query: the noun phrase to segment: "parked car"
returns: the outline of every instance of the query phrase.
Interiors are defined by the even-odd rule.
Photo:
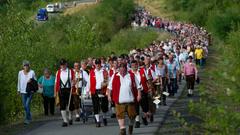
[[[46,9],[48,13],[52,13],[56,12],[56,8],[54,4],[48,4],[46,7]]]
[[[44,8],[41,8],[40,10],[39,8],[36,18],[38,21],[44,21],[48,20],[48,14],[46,9]]]

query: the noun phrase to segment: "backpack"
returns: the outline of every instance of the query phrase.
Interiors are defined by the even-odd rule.
[[[38,83],[33,77],[32,79],[31,77],[30,82],[27,83],[26,91],[29,95],[30,94],[34,93],[38,91]]]

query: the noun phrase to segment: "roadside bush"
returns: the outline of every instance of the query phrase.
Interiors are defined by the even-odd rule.
[[[124,29],[122,30],[112,38],[111,42],[108,43],[99,50],[95,51],[91,54],[93,56],[97,54],[97,56],[110,56],[110,52],[114,52],[119,55],[122,54],[128,54],[131,49],[139,48],[143,48],[149,45],[153,40],[157,39],[158,35],[159,34],[155,31],[150,29],[145,28],[147,29],[139,29],[135,30],[131,29]]]
[[[87,9],[83,12],[75,14],[71,16],[63,16],[52,19],[45,23],[37,23],[33,21],[28,21],[29,19],[28,9],[24,10],[19,10],[17,1],[6,7],[6,13],[0,13],[1,20],[0,35],[0,87],[1,85],[0,94],[0,125],[6,122],[11,123],[23,117],[23,108],[21,103],[21,99],[17,94],[17,79],[18,71],[21,69],[22,61],[26,59],[30,61],[32,69],[35,71],[39,78],[42,74],[42,69],[47,66],[55,72],[57,68],[57,61],[63,57],[69,60],[70,62],[82,59],[92,55],[98,53],[98,48],[104,47],[109,40],[122,28],[128,26],[129,22],[129,17],[134,10],[134,5],[132,0],[104,0],[103,2],[93,8]],[[40,114],[42,106],[41,96],[36,94],[34,97],[32,105],[32,111],[36,114]]]
[[[203,76],[201,85],[200,86],[200,101],[195,103],[190,102],[190,109],[192,113],[203,121],[200,127],[195,127],[196,130],[204,131],[204,134],[230,135],[239,134],[240,128],[240,117],[239,113],[240,99],[240,91],[239,93],[240,86],[238,82],[240,73],[240,51],[239,47],[240,43],[240,30],[239,26],[240,20],[240,3],[236,0],[214,0],[210,1],[204,0],[181,0],[176,2],[175,0],[170,0],[166,1],[169,7],[168,9],[176,12],[177,19],[186,19],[189,21],[205,27],[213,34],[214,40],[214,46],[210,48],[210,58],[205,70],[201,75]],[[183,14],[184,18],[181,18]]]

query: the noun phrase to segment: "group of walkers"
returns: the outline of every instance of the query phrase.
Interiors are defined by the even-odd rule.
[[[108,123],[107,118],[107,113],[111,112],[111,118],[117,118],[120,129],[120,135],[126,135],[125,118],[125,113],[127,113],[129,118],[128,134],[133,134],[133,127],[139,128],[141,124],[146,125],[150,122],[154,122],[154,115],[158,107],[167,105],[166,97],[173,97],[178,91],[180,82],[185,79],[187,83],[188,97],[192,96],[195,82],[198,78],[198,74],[197,65],[203,67],[208,53],[207,48],[210,43],[210,36],[204,29],[191,24],[186,24],[179,22],[168,21],[163,19],[151,16],[151,14],[143,9],[136,11],[132,23],[134,27],[153,27],[160,30],[164,30],[173,33],[173,38],[165,41],[155,41],[146,48],[142,49],[132,49],[129,54],[124,54],[117,56],[113,53],[110,57],[92,58],[73,63],[73,69],[65,59],[61,59],[59,63],[60,67],[56,75],[52,75],[49,69],[44,69],[43,76],[38,79],[39,88],[42,89],[44,103],[45,115],[47,115],[50,107],[50,114],[54,116],[54,104],[59,102],[63,122],[61,126],[65,127],[73,124],[73,117],[78,123],[84,110],[81,102],[84,97],[91,97],[92,101],[94,118],[95,118],[96,127],[101,127],[101,122],[106,127]],[[27,61],[23,61],[23,70],[20,71],[18,77],[18,90],[22,97],[22,100],[26,114],[25,124],[29,124],[31,120],[30,105],[33,93],[26,92],[26,86],[30,83],[32,78],[37,79],[33,70],[30,69],[30,63]]]

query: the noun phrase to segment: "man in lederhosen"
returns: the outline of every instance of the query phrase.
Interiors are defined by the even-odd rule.
[[[67,62],[65,59],[61,59],[60,62],[60,68],[57,72],[56,75],[55,86],[55,90],[56,96],[59,96],[60,103],[60,107],[61,113],[63,119],[63,123],[62,126],[65,127],[69,125],[67,124],[71,125],[73,124],[72,117],[74,109],[72,97],[71,99],[72,88],[75,84],[74,80],[75,78],[74,72],[73,70],[68,68],[67,66]],[[67,111],[69,111],[68,116],[67,118]]]
[[[116,57],[112,59],[112,65],[111,63],[110,68],[108,72],[110,78],[116,73],[117,73],[119,69],[118,68],[118,62]],[[115,108],[115,104],[112,100],[111,105],[111,109],[112,113],[111,118],[116,118]]]
[[[123,63],[121,63],[119,68],[119,72],[114,74],[110,81],[108,88],[109,90],[108,97],[109,101],[113,100],[116,106],[116,114],[120,130],[120,135],[126,135],[125,118],[125,113],[127,113],[129,118],[129,122],[128,135],[132,135],[133,131],[134,120],[136,116],[136,112],[135,103],[140,101],[141,99],[141,86],[137,79],[133,73],[127,71],[127,65]]]
[[[148,55],[147,55],[144,60],[145,68],[146,73],[149,79],[148,81],[149,87],[150,88],[149,93],[150,93],[152,94],[148,94],[149,111],[150,117],[150,122],[153,122],[154,121],[154,117],[153,117],[156,111],[156,107],[154,103],[153,102],[153,93],[156,92],[157,87],[159,78],[158,79],[156,74],[155,70],[156,72],[156,67],[155,63],[151,63],[151,57]]]
[[[138,64],[136,60],[133,60],[131,63],[131,68],[130,72],[134,73],[135,76],[140,83],[142,87],[142,91],[141,92],[142,98],[140,102],[136,104],[136,111],[137,115],[135,119],[136,121],[135,128],[140,128],[140,117],[139,119],[140,111],[140,105],[144,114],[142,117],[142,120],[144,125],[148,125],[148,123],[147,119],[149,110],[148,97],[148,79],[149,79],[144,68],[140,68],[139,70],[138,65]]]
[[[80,121],[80,113],[82,112],[80,108],[81,104],[80,96],[81,96],[83,88],[85,87],[88,79],[88,75],[87,72],[81,69],[80,68],[80,64],[79,62],[75,62],[74,64],[74,68],[75,78],[76,84],[74,88],[75,88],[73,94],[72,93],[73,98],[73,102],[76,115],[76,120],[74,121]]]
[[[106,127],[107,125],[107,123],[106,114],[108,110],[108,99],[106,95],[106,93],[108,82],[108,74],[106,70],[102,68],[100,59],[96,59],[95,62],[95,68],[90,71],[89,78],[87,86],[87,93],[91,92],[90,93],[92,98],[94,112],[96,123],[96,127],[101,127],[100,116],[100,110],[102,110],[103,114],[103,122]]]

